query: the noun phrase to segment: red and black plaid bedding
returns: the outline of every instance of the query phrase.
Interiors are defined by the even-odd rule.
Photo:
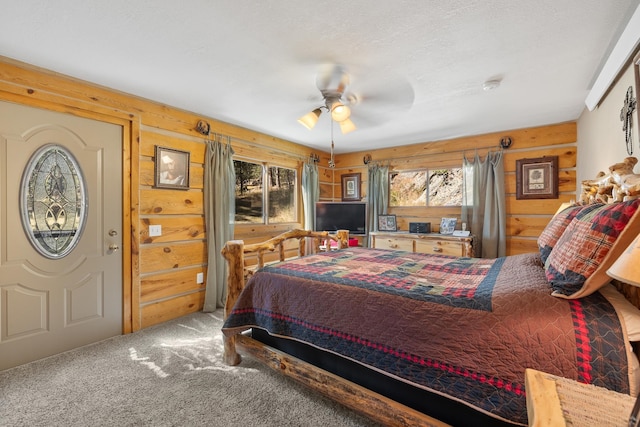
[[[524,368],[532,368],[625,393],[629,392],[627,354],[621,325],[613,308],[599,293],[575,301],[552,297],[538,253],[491,259],[461,258],[362,248],[349,249],[309,256],[266,267],[252,276],[223,327],[224,335],[232,335],[252,327],[259,327],[274,335],[294,339],[340,355],[423,389],[445,395],[499,419],[525,425],[527,421],[524,381]]]

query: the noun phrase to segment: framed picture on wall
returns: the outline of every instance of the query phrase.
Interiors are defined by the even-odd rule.
[[[190,152],[157,146],[155,148],[155,156],[154,160],[155,164],[155,187],[162,188],[185,189],[189,189],[189,176],[190,156]]]
[[[523,159],[516,160],[516,199],[553,199],[558,198],[558,156],[540,157],[539,158]]]
[[[360,201],[360,190],[361,182],[360,184],[361,173],[353,173],[351,174],[345,174],[341,175],[342,181],[342,201]]]
[[[378,231],[397,231],[396,215],[378,215]]]

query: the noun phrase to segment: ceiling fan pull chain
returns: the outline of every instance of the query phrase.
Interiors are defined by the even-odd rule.
[[[330,118],[331,128],[331,149],[329,165],[330,168],[334,168],[335,167],[334,154],[334,147],[333,128],[333,120],[334,119]]]

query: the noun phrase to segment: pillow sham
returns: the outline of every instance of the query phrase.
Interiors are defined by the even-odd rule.
[[[591,294],[611,280],[606,271],[615,260],[640,232],[640,217],[639,213],[640,199],[630,201],[603,205],[588,205],[578,213],[568,226],[549,255],[545,263],[546,276],[553,289],[552,295],[571,299],[578,298]]]
[[[540,257],[543,263],[544,263],[559,239],[573,219],[585,206],[579,205],[571,205],[554,216],[547,225],[540,235],[537,241],[540,253]]]
[[[636,307],[628,300],[625,297],[614,285],[610,283],[599,289],[599,291],[610,303],[615,309],[621,318],[622,317],[629,341],[634,342],[640,341],[640,309]]]
[[[617,313],[626,332],[629,347],[627,353],[629,364],[630,390],[630,394],[637,395],[640,388],[640,365],[631,345],[632,342],[640,341],[640,309],[634,306],[614,285],[609,283],[598,290],[609,302],[614,308]]]

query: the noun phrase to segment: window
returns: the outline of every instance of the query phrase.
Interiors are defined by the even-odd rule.
[[[431,169],[390,173],[390,207],[405,207],[426,206],[430,207],[445,206],[462,206],[462,168],[450,168],[448,169]]]
[[[83,233],[87,212],[87,194],[84,178],[78,163],[72,153],[62,146],[54,143],[43,146],[34,153],[23,173],[22,184],[20,191],[20,206],[23,228],[33,247],[42,255],[50,259],[60,259],[69,254],[77,245]]]
[[[292,169],[234,160],[234,166],[236,175],[235,220],[237,224],[249,224],[280,223],[295,222],[297,217],[296,202],[297,187],[296,171]]]
[[[268,223],[277,223],[294,222],[296,219],[296,205],[295,201],[296,189],[296,170],[272,166],[268,168],[269,185],[268,190],[269,210]]]

